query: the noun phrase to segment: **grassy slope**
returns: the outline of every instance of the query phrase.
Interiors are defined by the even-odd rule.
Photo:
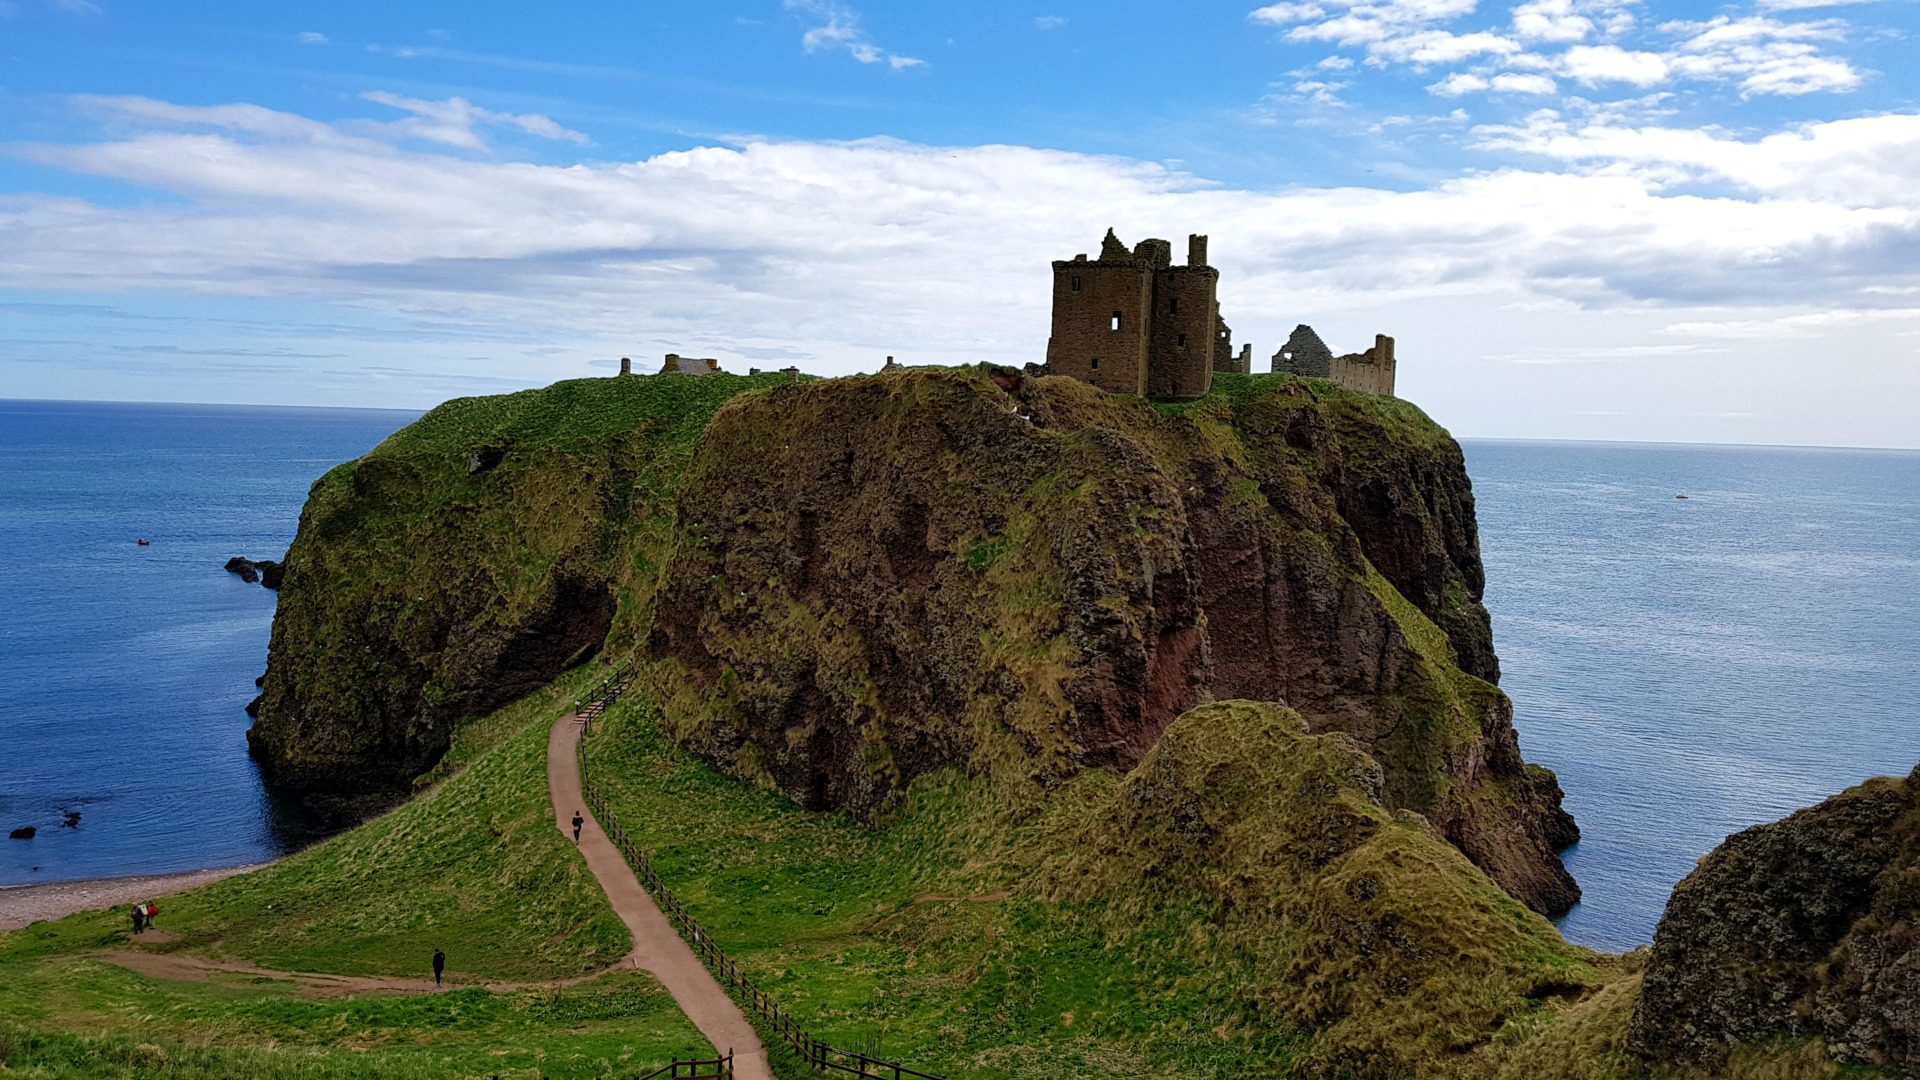
[[[305,1076],[318,1077],[595,1076],[618,1068],[644,1071],[674,1056],[706,1051],[704,1043],[662,989],[643,973],[621,972],[562,990],[371,995],[335,1001],[306,1000],[289,983],[239,976],[196,982],[151,980],[89,957],[126,944],[123,911],[83,914],[0,936],[0,1059],[8,1076]],[[626,953],[630,942],[590,875],[552,824],[543,761],[548,726],[589,673],[584,672],[463,728],[435,786],[394,812],[267,868],[163,901],[162,925],[182,939],[164,948],[210,952],[284,970],[424,976],[433,947],[445,948],[454,980],[532,981],[598,971]]]
[[[777,793],[753,791],[674,749],[642,701],[615,709],[589,750],[622,821],[709,930],[816,1033],[842,1046],[869,1046],[916,1067],[970,1077],[1285,1075],[1295,1069],[1338,1075],[1362,1058],[1372,1064],[1361,1075],[1454,1067],[1458,1040],[1477,1041],[1503,1017],[1535,1010],[1527,994],[1556,985],[1598,985],[1604,977],[1581,951],[1496,888],[1423,824],[1397,818],[1350,790],[1344,772],[1365,761],[1342,737],[1305,737],[1266,706],[1209,705],[1168,730],[1172,741],[1126,778],[1088,771],[1037,807],[1007,800],[988,783],[945,773],[917,782],[905,807],[885,829],[868,830],[844,815],[806,815]]]

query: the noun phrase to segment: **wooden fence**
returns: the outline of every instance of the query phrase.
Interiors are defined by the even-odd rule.
[[[676,1059],[671,1063],[641,1077],[637,1080],[658,1080],[664,1078],[683,1080],[734,1080],[733,1053],[730,1049],[727,1054],[711,1059]]]
[[[579,747],[579,766],[584,796],[599,822],[664,913],[719,981],[731,991],[734,997],[781,1037],[808,1066],[817,1071],[833,1071],[876,1080],[942,1080],[946,1078],[858,1052],[836,1048],[813,1036],[748,977],[699,924],[657,873],[648,854],[625,834],[588,769],[585,748],[593,723],[631,683],[631,675],[618,671],[580,700],[577,710],[585,724]]]

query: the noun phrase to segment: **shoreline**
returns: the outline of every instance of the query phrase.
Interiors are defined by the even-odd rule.
[[[122,905],[173,894],[273,864],[269,861],[243,865],[164,874],[139,875],[5,886],[0,886],[0,931],[16,930],[44,920],[61,918],[79,912]]]

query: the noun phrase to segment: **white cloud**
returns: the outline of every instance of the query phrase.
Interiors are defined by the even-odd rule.
[[[1664,82],[1670,74],[1670,65],[1662,55],[1643,51],[1629,50],[1614,45],[1580,46],[1568,48],[1560,57],[1559,70],[1567,76],[1588,85],[1615,82],[1645,87]]]
[[[1593,21],[1576,11],[1573,0],[1528,0],[1512,10],[1512,23],[1515,36],[1529,42],[1562,43],[1583,40],[1596,30]]]
[[[1350,82],[1315,79],[1308,78],[1299,80],[1293,83],[1291,89],[1293,94],[1308,101],[1323,105],[1344,105],[1338,94],[1350,86]]]
[[[1555,94],[1558,89],[1557,83],[1549,76],[1537,74],[1502,73],[1494,76],[1491,81],[1491,89],[1497,92],[1537,95]]]
[[[1722,181],[1768,198],[1861,208],[1905,207],[1912,215],[1920,215],[1920,189],[1910,178],[1920,174],[1920,114],[1894,114],[1806,125],[1748,141],[1707,130],[1647,126],[1629,127],[1605,121],[1575,126],[1550,109],[1532,114],[1523,125],[1477,128],[1481,147],[1521,152],[1608,172],[1633,171],[1657,186],[1704,180]]]
[[[1353,61],[1347,57],[1336,55],[1332,55],[1321,60],[1315,66],[1321,70],[1334,71],[1344,71],[1353,68]]]
[[[585,134],[565,128],[545,115],[503,113],[479,107],[459,97],[438,101],[413,98],[382,91],[372,91],[359,95],[365,100],[385,105],[413,115],[390,126],[411,137],[467,149],[484,149],[488,143],[478,127],[483,124],[509,127],[546,139],[585,145],[592,142]]]
[[[1489,80],[1481,76],[1469,73],[1457,72],[1447,76],[1439,81],[1427,86],[1429,92],[1440,96],[1455,97],[1488,90],[1491,84]]]
[[[1373,63],[1402,62],[1421,68],[1487,54],[1508,55],[1521,51],[1513,39],[1484,30],[1459,35],[1436,26],[1472,12],[1477,0],[1379,0],[1375,2],[1328,0],[1325,4],[1308,2],[1275,3],[1252,11],[1249,18],[1262,24],[1290,27],[1284,36],[1289,40],[1326,42],[1365,49]]]
[[[323,33],[312,31],[303,31],[294,36],[297,42],[304,45],[324,45],[329,43],[329,38]]]
[[[1314,20],[1324,17],[1326,13],[1325,9],[1316,4],[1308,2],[1283,2],[1269,5],[1255,10],[1248,15],[1253,21],[1274,25],[1290,25],[1294,23]]]
[[[1062,28],[1068,25],[1069,21],[1068,17],[1057,15],[1045,15],[1036,17],[1033,21],[1036,28],[1040,30],[1049,30]]]
[[[1844,37],[1844,25],[1833,19],[1814,22],[1784,22],[1763,16],[1736,18],[1722,15],[1703,22],[1672,22],[1661,28],[1685,38],[1672,55],[1675,69],[1686,76],[1703,79],[1739,79],[1743,94],[1791,96],[1817,92],[1847,92],[1860,86],[1862,75],[1844,60],[1824,54],[1817,42],[1839,41]]]
[[[1472,73],[1456,72],[1427,87],[1429,92],[1440,96],[1457,97],[1471,93],[1488,92],[1539,95],[1554,94],[1558,88],[1554,80],[1547,75],[1504,72],[1488,77]]]
[[[802,38],[803,49],[809,53],[826,50],[843,50],[861,64],[884,64],[895,71],[924,66],[924,60],[890,51],[881,47],[870,38],[862,26],[859,12],[838,0],[783,0],[785,9],[811,21]]]

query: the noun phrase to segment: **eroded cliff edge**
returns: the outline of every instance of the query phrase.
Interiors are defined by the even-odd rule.
[[[1412,405],[1284,376],[1227,377],[1201,403],[1163,408],[1062,379],[1022,380],[1008,392],[974,369],[910,369],[877,376],[802,383],[724,376],[586,380],[510,397],[453,402],[317,484],[288,564],[254,748],[275,780],[304,789],[403,784],[442,753],[453,721],[540,683],[599,647],[636,658],[680,739],[731,770],[776,784],[804,805],[881,815],[914,776],[956,765],[1038,793],[1083,767],[1124,770],[1140,762],[1175,716],[1208,699],[1284,701],[1315,731],[1344,731],[1382,765],[1384,804],[1421,813],[1504,888],[1540,911],[1564,911],[1578,893],[1553,852],[1575,837],[1551,774],[1522,762],[1491,646],[1469,485],[1457,445]]]

